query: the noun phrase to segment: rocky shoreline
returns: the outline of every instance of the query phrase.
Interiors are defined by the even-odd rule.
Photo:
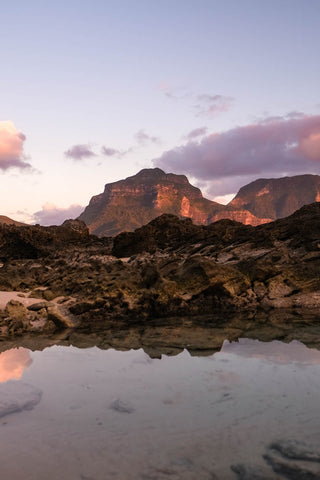
[[[256,227],[247,226],[231,220],[222,220],[206,226],[195,226],[190,219],[182,220],[172,215],[162,215],[134,232],[120,234],[113,238],[98,238],[90,234],[82,221],[67,221],[60,227],[19,227],[2,224],[0,232],[0,291],[5,292],[19,292],[20,297],[12,299],[0,312],[1,337],[23,334],[27,332],[53,332],[65,328],[93,328],[121,322],[143,325],[155,319],[170,317],[188,317],[203,315],[230,316],[241,313],[251,317],[256,311],[289,310],[297,314],[311,313],[317,315],[320,309],[320,203],[315,203],[304,207],[289,217]]]

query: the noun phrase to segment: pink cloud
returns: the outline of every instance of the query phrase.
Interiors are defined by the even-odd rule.
[[[26,162],[26,158],[23,152],[23,146],[26,139],[25,135],[21,132],[19,132],[11,121],[0,121],[0,169],[4,171],[10,168],[28,169],[32,166]]]
[[[154,160],[153,164],[165,170],[188,174],[196,179],[208,181],[232,179],[233,189],[239,183],[240,187],[244,177],[256,177],[264,175],[279,176],[286,174],[309,173],[318,173],[320,169],[320,115],[314,116],[300,115],[293,118],[283,117],[235,128],[221,133],[216,133],[205,136],[200,142],[192,141],[163,153],[161,157]],[[230,191],[220,191],[219,194],[230,193]]]
[[[52,203],[48,202],[43,205],[41,210],[33,214],[33,219],[34,223],[39,224],[46,226],[51,225],[60,225],[67,219],[72,219],[77,218],[84,209],[84,207],[77,204],[73,204],[66,208],[58,207]]]
[[[194,107],[196,111],[197,116],[208,115],[214,115],[225,112],[229,110],[233,101],[232,97],[221,95],[217,95],[203,94],[197,96],[197,103]]]
[[[320,131],[317,132],[308,134],[305,138],[302,138],[299,145],[298,150],[308,158],[315,161],[320,161]]]

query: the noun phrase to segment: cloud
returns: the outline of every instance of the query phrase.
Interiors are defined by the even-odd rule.
[[[31,165],[26,161],[26,157],[23,152],[23,144],[26,139],[25,135],[21,132],[19,132],[11,121],[0,121],[0,169],[5,171],[11,168],[30,169]]]
[[[120,151],[116,149],[104,146],[102,146],[101,151],[102,155],[109,156],[109,157],[114,156],[118,156],[122,154],[121,151]]]
[[[91,145],[87,144],[80,144],[72,146],[69,150],[68,150],[64,152],[65,157],[71,158],[74,160],[80,161],[86,158],[89,158],[97,156],[96,155],[93,151]]]
[[[225,112],[229,110],[233,101],[232,97],[221,95],[217,95],[204,94],[196,96],[196,100],[197,102],[194,106],[195,111],[197,116],[208,115],[216,115]]]
[[[84,209],[84,207],[77,204],[73,204],[66,208],[58,207],[52,203],[48,202],[43,205],[41,210],[33,214],[33,219],[34,223],[46,226],[51,225],[60,225],[67,219],[73,218],[77,218]]]
[[[316,173],[320,171],[320,115],[305,115],[292,118],[284,117],[234,128],[225,132],[208,135],[198,142],[192,141],[163,153],[161,157],[154,160],[153,164],[167,171],[181,172],[203,181],[229,181],[231,190],[221,190],[215,194],[223,194],[230,193],[247,178],[255,178],[263,176],[274,176],[291,175],[300,173]]]
[[[145,130],[140,129],[135,135],[135,138],[139,145],[144,145],[148,143],[158,143],[160,142],[160,138],[159,137],[151,136],[144,131]]]
[[[189,140],[193,140],[195,138],[202,136],[206,134],[208,129],[207,127],[199,127],[189,132],[185,137],[185,138]]]
[[[144,147],[150,144],[160,144],[161,142],[159,137],[149,135],[145,130],[141,129],[135,133],[134,137],[137,143],[135,146],[132,146],[124,150],[121,150],[110,147],[102,146],[101,150],[101,154],[108,157],[115,157],[120,158],[124,157],[129,154],[133,153],[139,149]]]
[[[235,98],[219,94],[200,94],[191,92],[182,87],[173,87],[166,83],[164,83],[158,87],[159,89],[167,98],[175,100],[181,100],[190,99],[193,103],[193,109],[195,112],[196,116],[203,116],[201,115],[211,116],[219,114],[225,112],[229,110]]]
[[[179,100],[189,98],[193,95],[192,93],[187,91],[185,87],[173,87],[168,84],[169,83],[163,82],[158,88],[167,98],[175,100]]]
[[[125,150],[120,150],[104,146],[102,146],[101,150],[101,154],[108,157],[115,157],[120,158],[125,156],[135,151],[134,147],[131,147]]]
[[[304,113],[297,111],[292,111],[288,113],[287,113],[286,117],[289,119],[296,118],[302,118],[306,116]]]

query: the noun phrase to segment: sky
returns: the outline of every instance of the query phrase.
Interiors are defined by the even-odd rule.
[[[320,0],[130,0],[57,0],[53,2],[16,0],[5,4],[0,11],[1,68],[0,75],[0,214],[28,223],[59,224],[65,219],[77,217],[93,196],[102,192],[105,184],[133,175],[143,168],[161,167],[164,171],[187,175],[191,183],[200,187],[207,198],[226,202],[244,185],[258,178],[270,178],[307,173],[320,174],[320,66],[318,51],[320,43]]]

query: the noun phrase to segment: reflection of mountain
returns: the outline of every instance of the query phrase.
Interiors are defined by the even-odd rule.
[[[19,346],[35,350],[40,350],[55,345],[67,346],[71,345],[78,348],[85,348],[96,347],[106,350],[112,348],[118,350],[142,349],[152,358],[161,358],[161,355],[176,355],[185,349],[193,356],[208,356],[220,351],[225,352],[230,352],[240,355],[245,351],[247,356],[256,354],[256,345],[254,340],[259,340],[265,344],[259,344],[259,352],[278,361],[292,354],[291,349],[295,349],[294,356],[300,361],[299,357],[300,353],[305,358],[305,346],[318,350],[309,350],[307,361],[320,363],[320,341],[318,316],[301,317],[297,313],[281,312],[276,311],[269,313],[260,313],[254,316],[247,313],[243,316],[239,313],[226,321],[222,318],[215,315],[192,319],[188,318],[171,318],[166,321],[150,321],[137,325],[129,325],[125,323],[117,322],[109,324],[107,328],[103,330],[88,329],[72,331],[68,330],[49,335],[25,336],[5,341],[0,344],[0,350],[4,351]],[[24,354],[24,359],[16,362],[22,370],[30,364],[30,358]],[[16,352],[4,358],[15,358]],[[281,339],[281,343],[267,343]],[[25,351],[23,348],[13,352]],[[243,338],[251,339],[244,342]],[[301,343],[291,341],[296,339]]]
[[[11,379],[20,380],[25,369],[31,365],[32,361],[29,351],[25,348],[13,348],[4,352],[0,353],[0,382],[5,382]]]
[[[254,339],[241,338],[235,342],[224,341],[221,352],[234,354],[238,356],[249,358],[259,358],[277,363],[281,363],[296,362],[300,364],[320,364],[320,351],[315,349],[308,348],[301,342],[294,340],[288,344],[275,340],[271,342],[264,342]]]

